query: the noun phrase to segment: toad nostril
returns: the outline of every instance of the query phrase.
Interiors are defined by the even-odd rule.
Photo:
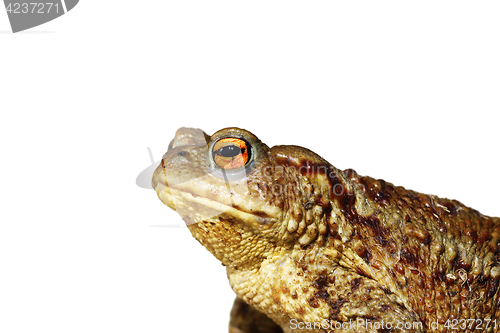
[[[187,154],[187,152],[185,151],[180,151],[182,152],[178,152],[177,155],[180,156],[186,156]]]

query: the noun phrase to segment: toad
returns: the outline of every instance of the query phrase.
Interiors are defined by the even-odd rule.
[[[310,150],[301,147],[281,145],[269,148],[250,132],[237,128],[223,129],[210,136],[198,129],[180,128],[152,178],[152,185],[161,201],[179,213],[194,237],[226,267],[229,284],[237,295],[230,316],[229,333],[312,332],[466,332],[471,331],[500,332],[500,219],[483,215],[457,201],[419,193],[379,180],[359,175],[352,169],[341,171]]]

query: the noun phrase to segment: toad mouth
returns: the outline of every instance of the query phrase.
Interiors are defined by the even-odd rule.
[[[236,219],[244,221],[251,224],[265,225],[273,223],[276,219],[261,211],[256,211],[248,212],[241,209],[234,204],[231,206],[209,198],[186,191],[168,187],[161,183],[156,183],[155,189],[159,197],[166,205],[180,214],[183,218],[189,216],[203,214],[204,219],[218,216],[222,214],[226,214]],[[187,225],[194,224],[200,222],[196,219],[185,219]]]

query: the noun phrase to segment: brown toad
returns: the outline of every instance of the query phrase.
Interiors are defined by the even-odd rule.
[[[229,282],[237,297],[231,313],[229,332],[451,332],[480,330],[486,332],[500,332],[500,300],[499,296],[500,260],[500,219],[486,216],[456,201],[410,191],[383,181],[360,176],[353,170],[340,171],[312,151],[298,146],[277,146],[269,148],[250,132],[236,128],[223,129],[210,137],[200,130],[181,128],[178,132],[154,174],[152,183],[160,199],[182,216],[193,236],[226,266]]]

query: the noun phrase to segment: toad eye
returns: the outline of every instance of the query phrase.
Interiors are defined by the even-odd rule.
[[[216,142],[212,149],[212,156],[214,161],[217,166],[225,170],[240,168],[245,166],[250,160],[250,155],[249,146],[244,140],[237,138],[223,138]]]
[[[217,155],[224,157],[235,157],[240,154],[242,154],[244,153],[246,149],[231,145],[229,145],[221,148],[214,152]]]

